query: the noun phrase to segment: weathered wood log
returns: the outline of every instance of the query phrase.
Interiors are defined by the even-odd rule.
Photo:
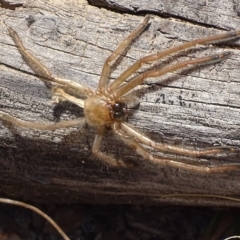
[[[110,167],[92,156],[91,151],[95,130],[86,125],[52,132],[40,131],[10,127],[1,121],[0,126],[0,169],[1,195],[43,202],[134,203],[145,203],[149,204],[163,202],[202,205],[240,205],[239,203],[213,198],[162,198],[164,194],[179,193],[215,194],[234,196],[240,195],[239,171],[206,174],[153,164],[142,158],[109,132],[103,144],[102,150],[128,161],[134,162],[136,167],[130,169]],[[91,87],[96,88],[104,61],[123,39],[142,21],[143,17],[131,14],[129,1],[122,1],[122,11],[128,9],[129,15],[89,5],[85,0],[73,1],[40,1],[26,1],[23,6],[11,10],[6,7],[0,9],[1,18],[0,39],[0,110],[24,120],[36,122],[51,122],[83,116],[83,110],[68,103],[56,105],[52,104],[50,90],[32,71],[22,58],[8,33],[6,26],[10,26],[17,31],[26,47],[52,71],[55,75],[83,83]],[[240,145],[239,130],[240,103],[239,99],[240,87],[240,63],[239,40],[211,46],[200,46],[163,61],[164,65],[187,59],[230,50],[233,54],[221,63],[189,69],[167,75],[161,78],[148,79],[145,84],[139,87],[140,104],[129,119],[130,123],[156,141],[194,148],[201,148],[222,145],[238,147]],[[152,13],[151,25],[134,42],[112,75],[113,79],[129,66],[141,57],[195,39],[221,33],[230,28],[237,29],[240,23],[238,5],[229,6],[230,3],[211,1],[211,7],[203,4],[204,14],[193,6],[190,10],[183,11],[180,4],[164,5],[164,9],[153,5],[149,8],[140,6],[136,0],[132,8]],[[218,156],[209,156],[204,158],[190,159],[191,163],[210,165],[240,162],[239,154],[223,154]],[[217,2],[219,12],[226,11],[223,18],[213,7]],[[116,7],[111,0],[111,6],[112,10]],[[161,67],[158,62],[155,66]]]

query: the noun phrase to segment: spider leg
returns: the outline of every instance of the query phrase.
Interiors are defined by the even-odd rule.
[[[98,88],[100,91],[105,89],[106,88],[109,81],[110,68],[111,68],[113,64],[120,55],[129,45],[133,40],[135,38],[142,32],[147,25],[149,21],[150,17],[148,14],[144,19],[140,26],[131,33],[117,48],[106,60],[103,67],[99,83]]]
[[[17,47],[23,58],[36,74],[40,75],[40,76],[45,78],[50,81],[53,82],[66,86],[79,91],[85,95],[89,94],[87,93],[92,93],[92,90],[88,87],[70,80],[56,77],[51,74],[47,67],[42,64],[31,52],[24,47],[16,31],[11,28],[9,28],[9,34],[13,39]]]
[[[197,45],[201,45],[214,43],[218,43],[224,41],[234,40],[240,36],[240,31],[233,31],[218,35],[217,35],[205,38],[194,40],[175,47],[173,47],[164,51],[149,55],[142,58],[137,61],[126,70],[114,81],[110,84],[109,89],[111,91],[113,91],[119,87],[126,79],[140,68],[143,64],[153,62],[161,59],[172,54],[175,54],[181,51],[186,50]]]
[[[54,87],[52,90],[53,96],[52,98],[55,103],[59,103],[57,102],[66,100],[79,106],[82,108],[84,108],[84,100],[77,98],[71,95],[70,95],[64,91],[61,87]]]
[[[231,54],[230,52],[224,52],[219,54],[207,56],[208,57],[198,58],[178,63],[172,66],[163,68],[159,70],[155,70],[147,71],[135,77],[125,84],[120,86],[115,92],[114,97],[118,98],[122,96],[138,85],[142,83],[143,83],[146,78],[154,77],[158,77],[167,73],[175,71],[179,69],[185,68],[191,66],[216,63],[220,61],[225,58]]]
[[[216,154],[228,151],[232,152],[236,150],[236,148],[232,147],[222,146],[224,147],[212,147],[199,150],[195,150],[176,146],[167,144],[159,143],[152,140],[139,131],[129,124],[125,122],[121,123],[121,127],[124,132],[129,136],[131,136],[136,140],[141,143],[151,147],[162,152],[167,152],[180,154],[195,157],[205,156],[211,154]]]
[[[155,157],[147,151],[144,147],[140,145],[138,141],[134,139],[131,139],[121,138],[125,143],[133,149],[140,155],[144,158],[154,163],[163,165],[164,166],[169,166],[173,167],[178,168],[195,171],[198,172],[206,173],[221,172],[229,170],[234,170],[240,168],[240,164],[232,164],[217,166],[207,167],[209,166],[193,165],[189,164],[178,161],[172,159],[157,157]],[[120,137],[122,136],[117,133],[119,132],[114,132]]]
[[[0,120],[1,120],[18,127],[30,128],[31,129],[42,130],[51,131],[62,128],[72,127],[76,126],[81,125],[85,122],[85,119],[83,118],[79,118],[71,120],[64,121],[56,123],[48,124],[43,124],[32,122],[24,121],[17,118],[11,116],[4,112],[0,111]]]
[[[112,156],[102,152],[100,150],[102,140],[105,134],[106,129],[105,126],[102,126],[97,128],[97,132],[93,143],[92,150],[93,154],[94,154],[101,160],[112,166],[121,167],[129,167],[129,164],[125,163],[121,160],[118,160],[116,159]]]

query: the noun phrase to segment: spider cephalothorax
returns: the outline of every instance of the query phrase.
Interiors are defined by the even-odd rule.
[[[208,154],[217,154],[223,152],[230,152],[236,150],[231,147],[216,147],[199,150],[195,150],[177,146],[155,142],[126,122],[127,116],[126,105],[124,99],[131,102],[133,89],[144,82],[146,78],[153,77],[157,77],[186,67],[219,62],[231,53],[225,52],[218,54],[181,62],[160,69],[148,70],[129,79],[143,64],[162,59],[170,55],[190,48],[200,44],[206,44],[235,39],[240,36],[240,31],[236,32],[228,32],[220,35],[194,40],[142,58],[138,60],[121,74],[118,78],[110,83],[110,69],[118,58],[130,44],[135,37],[144,30],[150,20],[148,15],[141,25],[130,34],[107,59],[103,67],[97,90],[95,91],[90,88],[79,83],[53,76],[47,68],[33,56],[30,52],[26,50],[16,32],[11,28],[9,28],[9,33],[13,39],[24,59],[37,74],[43,77],[48,81],[52,82],[56,85],[52,90],[53,98],[55,102],[64,100],[75,104],[84,109],[85,117],[88,123],[96,128],[96,134],[92,149],[93,153],[100,159],[113,166],[129,166],[126,162],[113,157],[105,153],[101,152],[100,148],[106,129],[110,128],[117,135],[129,146],[140,155],[144,158],[155,163],[170,166],[203,172],[217,172],[238,168],[240,164],[232,164],[210,167],[187,164],[180,161],[152,155],[149,151],[149,148],[156,151],[167,152],[195,157],[204,156]],[[84,119],[80,118],[51,124],[41,124],[28,122],[12,117],[4,112],[0,112],[0,119],[4,120],[17,126],[43,130],[54,130],[60,128],[76,126],[83,123]],[[78,95],[83,95],[83,99],[79,98]],[[66,92],[65,89],[71,90]]]
[[[110,125],[115,121],[123,121],[126,117],[126,104],[122,102],[118,101],[115,101],[109,98],[104,95],[101,96],[101,94],[95,94],[97,95],[87,97],[84,102],[84,108],[85,116],[87,123],[93,126],[99,126]]]

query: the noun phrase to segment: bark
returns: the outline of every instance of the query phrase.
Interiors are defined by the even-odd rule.
[[[207,2],[203,1],[190,4],[185,1],[179,1],[173,5],[170,1],[162,2],[161,6],[155,1],[146,5],[147,1],[134,1],[134,6],[128,1],[96,1],[102,8],[90,5],[86,0],[70,1],[27,1],[13,9],[3,4],[0,10],[1,19],[0,38],[0,110],[24,120],[36,122],[53,122],[83,116],[83,110],[68,103],[53,105],[49,88],[39,79],[22,59],[7,31],[7,26],[14,28],[20,36],[25,46],[57,76],[67,78],[96,89],[104,61],[123,39],[142,21],[143,17],[140,13],[151,13],[152,17],[150,25],[133,43],[112,73],[112,79],[116,78],[121,72],[141,57],[195,39],[221,33],[229,29],[236,29],[239,24],[239,7],[237,3],[213,1]],[[239,186],[239,170],[210,174],[206,174],[153,164],[142,158],[109,132],[102,146],[102,150],[124,160],[133,162],[136,166],[132,168],[113,168],[93,157],[91,151],[95,130],[87,125],[50,132],[44,132],[11,127],[1,122],[0,127],[0,171],[1,195],[43,202],[66,202],[111,203],[141,203],[150,204],[162,202],[192,205],[221,205],[236,206],[240,203],[214,198],[204,198],[200,194],[211,194],[234,196],[240,195]],[[202,148],[216,145],[239,146],[240,84],[240,63],[239,40],[211,46],[199,46],[155,65],[159,67],[192,58],[229,50],[233,53],[229,58],[217,64],[193,68],[169,74],[161,78],[148,79],[145,84],[139,87],[140,104],[129,118],[130,123],[156,141],[193,148]],[[222,154],[222,155],[188,160],[192,163],[210,165],[239,162],[239,154]],[[192,193],[199,194],[197,198],[182,197],[165,199],[161,196],[172,193]]]

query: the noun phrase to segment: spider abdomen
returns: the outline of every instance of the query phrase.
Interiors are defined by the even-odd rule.
[[[94,126],[98,126],[110,124],[112,122],[111,111],[111,104],[108,103],[108,102],[101,98],[97,96],[93,96],[86,99],[85,100],[85,106],[84,108],[85,116],[87,123]]]

